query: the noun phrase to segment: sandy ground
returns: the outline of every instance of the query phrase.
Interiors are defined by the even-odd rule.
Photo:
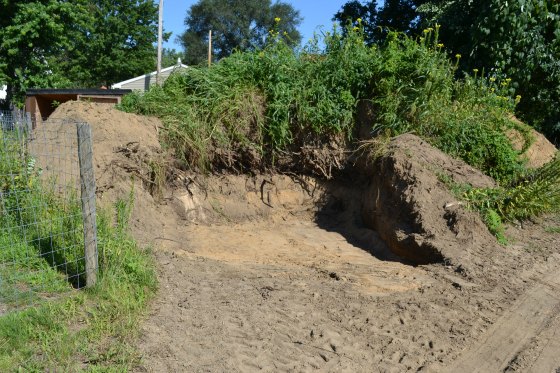
[[[143,359],[137,371],[162,372],[225,372],[276,371],[297,372],[317,371],[332,372],[391,372],[414,371],[485,372],[511,371],[528,372],[555,372],[560,366],[560,353],[557,349],[560,323],[560,289],[558,235],[543,232],[540,225],[510,231],[519,238],[509,249],[515,259],[506,264],[508,277],[500,277],[499,285],[493,281],[467,282],[451,270],[439,265],[413,267],[399,262],[379,260],[364,249],[350,244],[344,235],[323,229],[312,221],[295,219],[291,221],[184,227],[156,251],[160,272],[161,289],[143,329],[140,343]],[[529,260],[528,256],[538,251],[537,259]]]
[[[135,203],[131,221],[133,234],[141,243],[153,246],[159,273],[160,289],[143,324],[139,340],[135,342],[141,354],[135,372],[393,372],[416,371],[456,372],[560,372],[560,233],[552,233],[551,227],[560,227],[560,217],[549,217],[508,228],[509,245],[505,247],[495,244],[466,253],[470,269],[465,272],[459,264],[441,263],[414,266],[391,253],[376,232],[365,227],[360,216],[360,194],[364,187],[348,179],[345,184],[325,186],[313,180],[292,175],[212,176],[188,175],[175,170],[168,190],[155,189],[154,161],[162,162],[165,157],[157,141],[158,120],[121,113],[108,106],[85,103],[64,103],[55,115],[88,121],[93,127],[98,202],[103,208],[128,195],[134,184]]]

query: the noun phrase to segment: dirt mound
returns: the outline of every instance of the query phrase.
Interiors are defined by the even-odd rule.
[[[482,247],[495,245],[495,241],[478,216],[459,205],[445,206],[457,201],[447,190],[442,178],[479,187],[494,186],[494,181],[461,161],[454,160],[413,135],[400,136],[392,141],[385,156],[380,159],[369,187],[341,188],[340,183],[322,182],[314,178],[294,175],[222,176],[209,177],[168,168],[156,135],[160,124],[158,119],[120,112],[110,105],[81,102],[68,102],[61,105],[51,116],[51,122],[62,119],[84,121],[92,124],[94,137],[94,160],[98,199],[102,206],[114,203],[119,198],[126,198],[132,189],[135,202],[131,222],[133,232],[140,241],[152,243],[175,235],[170,232],[178,226],[193,224],[228,224],[259,220],[282,221],[304,215],[308,219],[317,219],[331,230],[343,232],[352,240],[359,236],[363,247],[376,246],[372,250],[379,250],[379,239],[372,245],[362,242],[372,235],[355,227],[360,220],[359,211],[363,210],[363,219],[369,231],[376,230],[394,253],[415,263],[445,262],[465,266],[470,265],[467,257]]]
[[[507,135],[511,142],[515,150],[520,151],[525,150],[521,155],[527,159],[527,167],[532,168],[536,168],[540,167],[554,159],[558,149],[542,134],[512,116],[510,120],[517,124],[526,128],[530,133],[530,137],[532,137],[532,142],[527,148],[526,139],[518,130],[510,130]]]
[[[65,121],[81,121],[89,123],[92,127],[94,162],[98,202],[100,206],[108,208],[119,199],[126,199],[132,190],[134,194],[134,208],[132,213],[133,227],[133,233],[138,234],[140,238],[145,236],[146,227],[153,225],[158,226],[159,214],[150,213],[162,210],[157,202],[162,196],[162,188],[165,182],[165,162],[164,155],[158,140],[158,131],[161,126],[161,121],[157,118],[125,113],[118,110],[113,105],[75,101],[69,101],[60,105],[52,114],[44,125],[56,125]]]
[[[477,214],[465,209],[448,190],[442,179],[447,179],[460,184],[467,183],[475,187],[490,187],[494,185],[493,180],[465,163],[451,158],[414,135],[407,134],[394,138],[389,145],[387,153],[376,162],[377,176],[373,178],[364,198],[363,214],[365,222],[372,228],[376,230],[396,254],[415,263],[445,262],[456,265],[469,266],[469,254],[484,247],[496,246],[496,241]]]
[[[199,175],[175,169],[161,170],[163,154],[157,140],[158,119],[125,114],[108,105],[71,102],[61,105],[53,115],[53,121],[70,118],[91,123],[93,130],[98,199],[104,206],[128,195],[134,184],[134,206],[131,222],[132,233],[141,243],[153,243],[159,270],[160,287],[136,343],[143,358],[133,370],[138,372],[183,371],[369,371],[376,366],[381,371],[445,371],[452,361],[497,361],[490,357],[470,354],[479,344],[487,351],[495,351],[502,362],[513,361],[512,348],[494,343],[515,331],[519,343],[530,347],[518,355],[519,371],[525,371],[542,349],[545,362],[558,362],[553,336],[558,336],[558,312],[532,312],[539,309],[560,309],[559,303],[546,292],[558,293],[558,285],[543,283],[559,268],[551,255],[558,252],[558,234],[527,224],[507,230],[516,244],[502,250],[477,217],[460,206],[443,207],[454,200],[440,180],[447,179],[480,187],[494,185],[492,180],[460,162],[451,159],[412,135],[402,136],[391,142],[388,154],[377,162],[375,172],[361,175],[369,184],[351,178],[360,172],[351,172],[342,180],[323,181],[298,175]],[[417,262],[439,260],[450,262],[456,267],[436,264],[411,266],[390,253],[379,236],[401,249],[400,254]],[[158,190],[162,174],[167,176],[167,189]],[[548,221],[551,227],[560,227],[560,221]],[[536,335],[537,344],[528,343]],[[466,348],[465,360],[459,355]],[[379,232],[364,226],[364,221]],[[487,371],[504,371],[501,367]]]

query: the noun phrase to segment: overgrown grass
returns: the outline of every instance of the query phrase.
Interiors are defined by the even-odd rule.
[[[560,156],[557,155],[555,159],[538,169],[526,172],[525,174],[504,187],[489,189],[472,189],[465,192],[463,197],[474,207],[482,211],[496,216],[505,221],[512,221],[523,220],[546,213],[555,213],[560,212]]]
[[[551,178],[558,166],[557,162],[531,174],[526,172],[523,153],[532,142],[529,128],[509,119],[520,99],[511,95],[510,78],[474,70],[472,74],[458,77],[459,54],[451,61],[439,40],[439,27],[426,29],[420,38],[414,39],[399,33],[391,33],[383,46],[367,46],[363,41],[361,27],[348,28],[345,38],[336,26],[333,30],[313,40],[302,50],[294,51],[287,47],[272,30],[269,43],[264,49],[234,54],[209,68],[191,67],[184,73],[171,76],[162,87],[155,87],[146,93],[126,96],[121,106],[122,110],[160,116],[164,122],[163,142],[191,167],[207,170],[222,166],[253,170],[257,164],[273,167],[280,155],[290,154],[294,157],[304,157],[303,149],[306,145],[329,147],[335,142],[351,152],[361,146],[357,136],[358,106],[367,101],[373,109],[368,123],[370,135],[383,139],[405,133],[414,133],[450,155],[460,158],[497,180],[501,187],[494,190],[472,190],[463,194],[472,207],[480,210],[489,228],[504,243],[502,222],[523,218],[555,209],[557,185]],[[520,151],[514,150],[508,135],[514,129],[524,137],[525,148]],[[370,144],[384,144],[373,139]]]
[[[116,220],[108,212],[98,215],[98,243],[100,268],[97,285],[91,289],[74,290],[75,281],[83,281],[80,275],[83,271],[83,236],[81,228],[81,215],[77,198],[70,195],[65,198],[50,188],[48,183],[40,178],[31,158],[15,140],[2,138],[0,142],[0,181],[1,185],[0,238],[0,306],[17,306],[24,309],[0,316],[0,371],[122,371],[132,367],[139,358],[129,343],[135,335],[138,321],[146,307],[147,302],[156,290],[156,277],[150,252],[139,248],[126,232],[132,199],[116,203]]]
[[[242,167],[246,163],[273,165],[279,154],[290,153],[297,154],[302,146],[328,144],[334,141],[353,150],[357,147],[356,130],[357,105],[362,101],[371,101],[375,114],[369,119],[372,134],[389,132],[392,136],[407,132],[414,132],[445,152],[458,157],[504,183],[517,177],[523,171],[523,162],[506,137],[506,131],[517,125],[507,119],[517,101],[508,96],[509,80],[496,77],[485,78],[477,72],[456,80],[457,61],[450,61],[438,41],[438,30],[427,29],[422,39],[412,39],[402,34],[392,33],[384,46],[367,46],[363,41],[361,27],[349,29],[345,38],[337,27],[323,35],[324,49],[317,37],[301,50],[293,51],[271,32],[270,43],[262,50],[236,53],[209,68],[190,67],[185,73],[171,76],[162,87],[154,87],[145,94],[133,94],[124,98],[121,108],[127,111],[161,116],[165,126],[163,141],[190,166],[205,169],[215,168],[227,158],[230,167]],[[247,154],[259,154],[255,163],[247,162]]]
[[[129,370],[140,358],[130,343],[137,334],[139,320],[145,310],[147,302],[156,290],[156,277],[150,252],[139,248],[126,232],[126,225],[128,202],[121,201],[117,205],[117,223],[116,227],[111,224],[112,218],[107,214],[102,214],[98,220],[98,229],[100,257],[100,271],[97,284],[94,288],[77,291],[58,300],[52,300],[33,308],[0,317],[0,371],[117,371]]]

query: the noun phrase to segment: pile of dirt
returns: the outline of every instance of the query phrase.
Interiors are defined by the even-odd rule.
[[[105,206],[127,196],[134,185],[134,207],[131,220],[132,233],[139,242],[153,244],[159,272],[160,288],[135,344],[144,358],[133,369],[138,372],[183,371],[371,371],[373,367],[385,372],[446,370],[455,360],[459,371],[473,371],[472,362],[485,362],[484,371],[529,371],[530,366],[560,365],[555,342],[560,332],[560,284],[554,275],[560,267],[558,233],[546,232],[542,226],[531,224],[507,229],[515,243],[505,248],[497,244],[477,215],[468,211],[447,191],[444,180],[484,187],[494,186],[494,181],[459,161],[453,160],[412,135],[404,135],[390,142],[387,153],[366,173],[328,181],[294,174],[226,175],[201,175],[176,169],[166,162],[158,141],[159,120],[124,113],[104,104],[68,102],[58,107],[51,122],[70,119],[89,122],[93,128],[98,201]],[[162,177],[161,165],[165,168],[166,188],[154,189]],[[560,221],[547,219],[544,224],[557,227]],[[479,353],[479,345],[492,355]],[[515,346],[508,342],[515,335]]]
[[[516,151],[523,151],[522,156],[527,159],[527,167],[532,168],[536,168],[540,167],[554,159],[558,149],[542,134],[512,116],[510,120],[526,129],[529,133],[529,138],[525,138],[522,133],[516,130],[510,130],[507,135]],[[532,142],[527,143],[528,140]]]
[[[392,139],[385,154],[376,161],[375,167],[376,171],[364,196],[363,207],[363,216],[366,224],[377,231],[396,254],[417,264],[442,262],[471,269],[470,257],[472,253],[485,248],[496,246],[496,241],[478,215],[462,206],[450,192],[444,181],[460,184],[468,184],[474,187],[492,187],[496,185],[493,180],[460,160],[453,159],[414,135],[406,134]]]
[[[111,105],[82,102],[67,102],[58,107],[49,120],[52,124],[62,120],[84,121],[92,125],[94,141],[94,160],[98,200],[102,206],[112,205],[118,198],[127,198],[132,189],[134,194],[134,207],[131,219],[133,234],[143,242],[155,244],[175,234],[168,233],[177,226],[193,224],[227,224],[261,220],[280,221],[300,216],[320,222],[329,229],[338,231],[368,247],[381,257],[391,257],[376,236],[374,246],[364,242],[371,235],[356,227],[357,220],[364,229],[376,231],[396,255],[415,264],[442,262],[467,269],[471,267],[470,259],[474,253],[497,243],[476,213],[467,211],[450,193],[443,179],[479,187],[495,186],[493,180],[462,162],[451,158],[413,135],[403,135],[392,140],[385,155],[374,165],[373,177],[366,174],[367,184],[355,180],[348,182],[354,186],[349,188],[336,181],[330,182],[294,174],[286,175],[258,175],[250,176],[234,175],[206,176],[171,168],[165,159],[157,138],[158,129],[161,124],[158,119],[118,111]]]
[[[133,233],[142,238],[149,238],[150,225],[159,226],[160,210],[159,201],[165,184],[166,160],[158,139],[158,132],[162,122],[157,118],[125,113],[116,109],[114,105],[75,101],[69,101],[60,105],[43,125],[48,126],[63,126],[63,122],[85,122],[91,125],[93,140],[93,159],[98,204],[109,211],[118,199],[127,200],[131,192],[134,193],[134,208],[132,213]],[[149,211],[159,211],[155,214],[145,212]]]

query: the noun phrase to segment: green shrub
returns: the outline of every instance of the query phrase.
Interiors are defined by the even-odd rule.
[[[258,165],[272,166],[278,154],[297,153],[302,145],[328,145],[334,140],[351,150],[357,147],[354,141],[357,103],[362,99],[373,102],[374,114],[371,119],[371,132],[395,135],[407,132],[414,132],[445,152],[462,159],[503,183],[518,177],[524,168],[519,155],[512,147],[504,132],[516,125],[507,119],[518,101],[508,97],[509,81],[504,79],[483,79],[478,72],[460,79],[455,78],[458,62],[449,60],[438,41],[439,28],[425,30],[423,37],[416,40],[402,34],[391,33],[383,46],[367,46],[363,40],[363,31],[360,27],[348,28],[345,38],[336,27],[322,38],[315,38],[301,51],[294,51],[276,37],[262,50],[234,54],[209,68],[189,68],[186,73],[171,76],[162,87],[154,87],[144,95],[134,94],[125,97],[121,106],[124,110],[162,117],[165,127],[163,142],[190,165],[205,169],[223,166],[232,168],[243,167],[244,154],[252,151],[259,155]]]
[[[555,213],[560,211],[560,158],[558,155],[554,160],[535,170],[527,172],[507,186],[493,189],[473,189],[465,192],[464,197],[472,206],[482,211],[491,210],[495,211],[502,220],[509,221],[523,220],[546,213]]]

